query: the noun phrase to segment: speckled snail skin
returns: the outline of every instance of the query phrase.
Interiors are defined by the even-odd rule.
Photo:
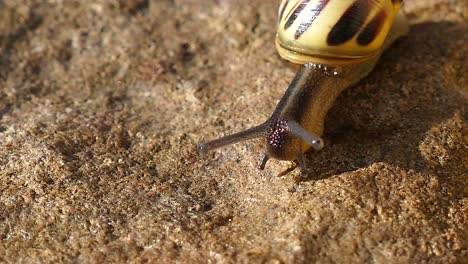
[[[319,137],[323,134],[325,117],[340,93],[345,89],[357,83],[372,71],[383,51],[391,45],[394,41],[408,32],[408,26],[405,16],[398,12],[403,0],[283,0],[280,5],[276,45],[279,54],[285,59],[302,65],[269,119],[265,122],[257,126],[238,133],[200,144],[198,149],[203,153],[224,146],[245,140],[262,137],[266,139],[266,148],[258,168],[263,170],[269,158],[297,161],[304,176],[307,172],[303,154],[312,147],[316,152],[323,147],[323,140]]]

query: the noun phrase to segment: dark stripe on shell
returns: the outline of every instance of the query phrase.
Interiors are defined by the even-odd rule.
[[[329,0],[319,0],[313,7],[312,4],[310,10],[308,10],[309,14],[307,15],[307,19],[304,19],[301,23],[297,29],[295,33],[295,37],[296,41],[305,31],[307,31],[312,24],[315,20],[320,14],[327,4],[328,4]]]
[[[331,30],[327,38],[327,44],[333,46],[339,45],[344,43],[352,39],[357,33],[363,25],[366,20],[367,16],[369,15],[370,7],[369,5],[371,2],[367,0],[358,0],[350,6]]]
[[[378,36],[382,29],[386,19],[387,19],[387,15],[385,11],[381,10],[365,27],[364,29],[359,35],[357,39],[357,43],[360,45],[364,46],[369,44]]]
[[[284,3],[284,4],[280,12],[279,19],[279,21],[281,21],[283,17],[284,12],[286,8],[289,3],[289,0],[286,0]]]
[[[285,14],[285,19],[290,17],[294,10],[299,6],[301,2],[300,1],[296,1],[294,4],[289,10],[287,14],[286,16]]]
[[[392,3],[395,4],[403,2],[403,0],[392,0]]]
[[[307,5],[310,0],[303,0],[300,5],[295,8],[293,13],[289,17],[286,23],[285,24],[284,28],[285,30],[289,28],[295,21],[299,15],[304,9]]]

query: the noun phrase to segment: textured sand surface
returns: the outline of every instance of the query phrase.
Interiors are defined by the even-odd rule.
[[[282,177],[275,177],[292,164],[273,160],[262,173],[255,169],[261,150],[261,142],[253,141],[231,146],[200,157],[194,148],[197,143],[258,124],[267,118],[293,76],[295,71],[277,56],[274,44],[277,1],[243,0],[64,1],[0,0],[0,262],[92,262],[225,263],[241,262],[264,263],[363,263],[468,263],[468,125],[468,3],[461,0],[407,0],[404,10],[411,22],[410,34],[391,47],[369,77],[340,96],[328,116],[324,136],[327,146],[320,152],[306,155],[313,173],[303,180],[297,170]]]

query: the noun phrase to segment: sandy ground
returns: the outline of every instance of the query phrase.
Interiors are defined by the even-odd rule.
[[[262,263],[363,263],[467,263],[468,167],[468,33],[468,3],[461,0],[407,0],[404,10],[411,22],[410,34],[396,43],[383,57],[373,73],[357,86],[344,92],[328,115],[324,137],[327,144],[323,151],[306,155],[312,172],[305,180],[297,170],[283,177],[276,176],[292,164],[288,162],[271,161],[263,172],[254,169],[261,152],[261,142],[251,141],[221,149],[202,157],[197,154],[196,143],[259,124],[267,118],[296,71],[278,57],[274,45],[277,1],[241,0],[67,1],[2,0],[0,4],[0,262],[92,262],[225,263],[243,262]]]

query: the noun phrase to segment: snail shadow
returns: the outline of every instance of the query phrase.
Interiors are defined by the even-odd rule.
[[[460,23],[440,22],[438,23],[424,23],[412,25],[408,35],[395,43],[382,57],[378,65],[372,74],[355,87],[347,90],[338,98],[336,103],[327,116],[324,135],[326,147],[318,153],[309,153],[306,157],[306,161],[311,171],[306,180],[324,179],[345,172],[365,168],[375,163],[384,162],[404,169],[425,172],[431,169],[431,165],[422,155],[420,147],[428,132],[432,128],[445,122],[460,113],[463,115],[467,100],[458,87],[463,87],[455,69],[459,69],[461,77],[464,60],[462,53],[467,26]]]

